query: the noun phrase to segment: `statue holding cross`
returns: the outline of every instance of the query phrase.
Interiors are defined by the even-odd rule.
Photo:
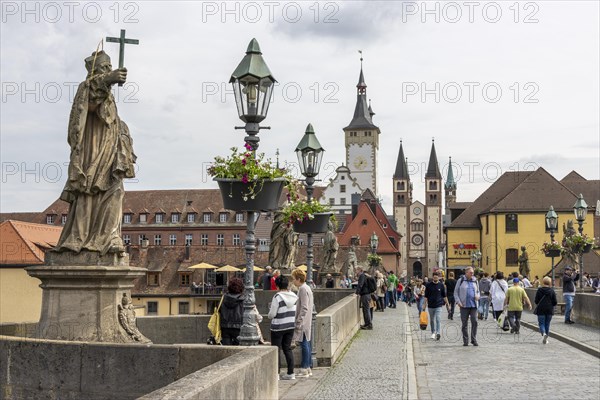
[[[123,178],[134,178],[134,164],[136,160],[128,127],[119,117],[111,88],[116,83],[123,84],[127,77],[127,70],[122,67],[123,59],[124,31],[122,31],[120,68],[113,70],[110,57],[102,50],[94,52],[91,56],[85,59],[85,66],[88,73],[85,81],[80,84],[74,99],[69,120],[68,133],[68,140],[71,150],[67,181],[60,198],[70,203],[69,213],[55,251],[79,253],[82,251],[95,252],[102,254],[115,253],[123,257],[125,250],[121,237],[122,202],[124,195]]]
[[[120,37],[106,37],[106,41],[109,42],[120,43],[119,50],[119,69],[124,69],[124,56],[125,44],[133,44],[138,45],[140,40],[134,39],[129,39],[125,38],[125,33],[126,31],[122,29],[120,32]],[[122,86],[124,84],[121,82],[119,82],[119,86]]]

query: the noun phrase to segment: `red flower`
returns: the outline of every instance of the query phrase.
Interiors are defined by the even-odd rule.
[[[246,175],[245,173],[242,178],[242,182],[244,183],[248,183],[249,182],[248,177],[247,173]]]

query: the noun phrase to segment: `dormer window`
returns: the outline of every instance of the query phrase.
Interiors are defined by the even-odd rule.
[[[196,213],[188,213],[187,216],[187,222],[190,223],[194,223],[196,220]]]
[[[155,222],[158,223],[163,223],[164,221],[164,213],[160,213],[160,212],[155,214]]]
[[[222,213],[219,213],[219,222],[222,223],[226,223],[227,221],[228,213],[224,212],[220,212]]]
[[[236,222],[244,222],[244,214],[239,212],[237,213],[236,214]]]
[[[172,213],[171,216],[171,223],[179,223],[180,221],[180,213]]]
[[[142,213],[141,215],[140,213],[139,220],[140,218],[140,223],[147,223],[147,215],[146,213]]]
[[[203,222],[206,223],[210,223],[211,221],[211,213],[204,213],[203,216]]]
[[[131,224],[132,216],[132,214],[131,213],[127,213],[123,215],[123,223],[126,224]]]

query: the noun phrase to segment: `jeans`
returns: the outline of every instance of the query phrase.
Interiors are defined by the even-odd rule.
[[[571,320],[571,313],[573,306],[574,296],[570,295],[563,295],[563,296],[565,303],[565,321],[567,321]]]
[[[450,306],[448,314],[449,319],[452,319],[454,314],[455,306],[456,302],[454,297],[448,297],[448,301]]]
[[[549,335],[550,323],[552,319],[553,314],[546,314],[544,315],[538,315],[538,323],[541,335]]]
[[[383,296],[377,296],[377,309],[381,311],[383,311],[385,308],[385,297]]]
[[[424,297],[419,297],[419,298],[416,302],[419,315],[423,309],[423,306],[425,299]]]
[[[372,324],[372,313],[370,307],[370,294],[365,294],[361,296],[360,300],[363,311],[363,313],[364,325],[367,326]]]
[[[271,339],[272,345],[276,346],[283,351],[286,360],[287,368],[287,374],[290,375],[294,373],[294,356],[291,347],[292,340],[294,332],[294,329],[288,329],[290,330],[278,331],[271,331]],[[281,359],[280,352],[278,352],[278,371],[281,367]]]
[[[440,334],[441,330],[441,317],[442,307],[438,307],[434,308],[429,307],[428,311],[429,311],[430,320],[431,332],[433,333]]]
[[[520,321],[522,313],[522,311],[508,311],[507,315],[511,329],[512,329],[516,332],[514,333],[519,333],[520,329]]]
[[[465,307],[461,307],[460,310],[462,326],[462,330],[463,342],[468,345],[469,337],[467,327],[469,317],[471,322],[471,342],[476,342],[477,328],[478,325],[477,320],[477,307],[471,307],[467,308]]]
[[[490,301],[489,297],[481,297],[479,301],[479,307],[478,312],[481,314],[482,318],[487,319],[488,317]]]
[[[386,291],[387,297],[386,301],[390,308],[396,308],[397,304],[396,293],[398,293],[398,292],[394,290],[395,291]]]
[[[311,350],[312,352],[311,343],[309,339],[308,341],[305,334],[303,334],[303,339],[300,345],[301,349],[302,360],[301,361],[301,368],[305,369],[310,368],[312,368],[312,363]]]

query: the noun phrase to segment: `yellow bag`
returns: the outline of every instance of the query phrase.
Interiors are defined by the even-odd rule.
[[[208,328],[214,337],[217,344],[221,344],[222,334],[220,324],[220,315],[219,311],[221,307],[223,300],[223,295],[218,306],[214,311],[210,319],[208,324]]]
[[[428,314],[426,311],[422,311],[420,314],[420,329],[422,330],[426,330],[428,325]]]

